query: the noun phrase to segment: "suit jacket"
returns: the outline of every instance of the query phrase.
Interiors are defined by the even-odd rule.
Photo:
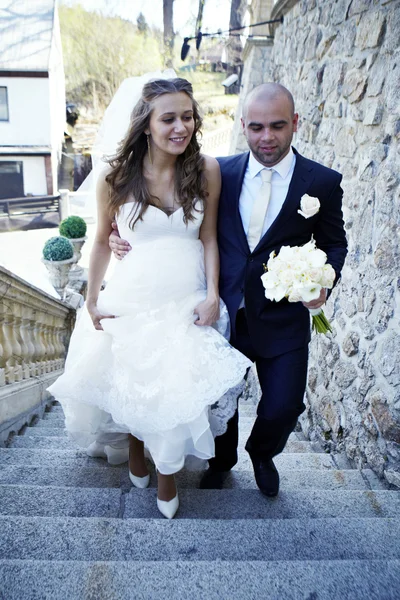
[[[310,341],[310,312],[300,303],[290,303],[285,299],[279,302],[270,301],[265,298],[261,275],[272,251],[278,253],[282,245],[296,246],[305,244],[314,236],[317,247],[326,252],[328,261],[334,268],[338,280],[347,252],[347,245],[341,208],[343,192],[340,186],[342,176],[337,172],[305,158],[295,150],[296,164],[286,198],[279,214],[254,250],[250,252],[239,210],[239,198],[249,157],[247,153],[218,159],[221,168],[222,182],[218,221],[218,237],[220,256],[220,294],[228,309],[234,338],[236,313],[244,295],[247,321],[252,344],[259,355],[268,358],[302,347]],[[307,219],[297,213],[301,198],[305,193],[320,200],[320,211],[315,215]]]

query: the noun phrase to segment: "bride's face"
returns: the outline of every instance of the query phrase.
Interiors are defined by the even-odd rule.
[[[150,133],[151,152],[154,154],[158,152],[176,155],[182,154],[188,145],[193,134],[195,126],[193,115],[193,108],[192,101],[186,93],[182,92],[165,94],[153,101],[153,109],[150,117],[149,128],[145,132],[146,134]]]

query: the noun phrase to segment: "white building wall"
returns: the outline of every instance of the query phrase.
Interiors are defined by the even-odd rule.
[[[42,156],[14,156],[0,157],[0,161],[4,162],[9,161],[13,162],[18,161],[23,161],[23,166],[24,195],[32,194],[36,196],[47,195],[47,186],[45,168],[45,158]]]
[[[8,91],[9,115],[9,122],[0,121],[0,146],[51,146],[50,98],[48,78],[26,78],[0,77],[0,86],[6,86]]]
[[[50,106],[52,160],[54,191],[57,191],[58,167],[61,160],[62,141],[63,143],[66,118],[65,80],[60,30],[57,7],[56,6],[54,16],[54,25],[49,67],[49,84]]]

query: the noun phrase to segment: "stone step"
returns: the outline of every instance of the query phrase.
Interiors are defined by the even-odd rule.
[[[69,466],[78,468],[85,467],[102,469],[104,468],[127,468],[127,462],[122,465],[114,467],[108,463],[105,459],[88,457],[84,450],[68,449],[59,449],[55,448],[51,449],[25,448],[0,448],[0,465],[12,465],[39,466],[43,467],[48,466],[58,467]]]
[[[234,561],[269,560],[387,560],[400,558],[400,520],[388,518],[348,518],[215,520],[175,519],[172,523],[165,519],[111,519],[95,517],[36,517],[4,516],[0,519],[0,559],[83,560],[103,561],[112,560],[170,560],[195,561],[230,560]]]
[[[70,466],[56,467],[13,465],[5,466],[0,464],[0,484],[11,484],[41,486],[49,486],[98,488],[121,487],[121,482],[125,480],[127,486],[129,479],[126,471],[126,477],[124,478],[125,473],[121,469],[113,468],[102,469],[96,468],[88,468],[82,467],[78,469]]]
[[[217,490],[183,489],[179,491],[180,499],[179,518],[214,519],[274,519],[347,517],[351,518],[370,517],[397,517],[400,513],[400,492],[395,491],[347,490],[283,490],[277,499],[268,499],[255,489],[231,489]],[[132,489],[125,497],[124,518],[163,518],[156,507],[156,489],[151,488],[146,490]]]
[[[37,422],[34,426],[34,427],[42,429],[43,428],[47,428],[45,429],[52,428],[57,428],[64,429],[65,427],[65,419],[60,416],[56,416],[58,417],[46,418],[42,419]]]
[[[274,462],[279,471],[289,469],[334,469],[336,468],[331,456],[328,454],[308,452],[310,453],[282,453],[274,458]],[[235,470],[252,470],[252,464],[249,455],[245,452],[240,452],[238,462],[235,466]]]
[[[285,490],[281,492],[278,499],[268,499],[257,490],[230,489],[218,490],[180,489],[180,499],[179,519],[269,519],[347,517],[351,518],[368,517],[397,517],[400,513],[400,493],[396,491],[344,490]],[[91,488],[70,488],[67,493],[64,487],[37,487],[25,485],[0,485],[0,515],[29,516],[47,516],[149,518],[163,519],[156,506],[156,488],[150,488],[143,490],[132,488],[128,494],[112,488],[95,489]]]
[[[62,437],[67,438],[67,433],[64,428],[58,427],[44,427],[46,428],[35,426],[31,426],[26,428],[22,434],[23,436],[32,437],[42,436],[44,435],[54,437]]]
[[[50,429],[55,428],[65,429],[65,420],[62,415],[58,414],[45,413],[44,418],[37,421],[32,427],[43,429],[42,428]],[[253,426],[255,419],[256,415],[250,415],[247,413],[243,414],[241,413],[239,421],[240,421],[240,427],[246,429],[246,431]]]
[[[25,448],[50,449],[55,448],[59,449],[72,450],[77,448],[76,444],[71,440],[65,437],[49,436],[44,435],[40,436],[34,436],[20,435],[13,438],[10,448]]]
[[[141,560],[117,562],[24,560],[0,560],[0,578],[7,592],[7,600],[21,600],[21,590],[29,590],[31,599],[72,600],[133,600],[153,600],[164,598],[175,600],[219,600],[228,598],[232,600],[344,600],[398,600],[400,560],[369,560],[269,561],[256,560],[251,562],[221,561],[145,561]]]
[[[72,600],[130,600],[134,598],[144,600],[154,600],[167,597],[176,600],[219,600],[227,598],[231,600],[304,600],[398,600],[400,560],[365,560],[275,561],[258,560],[250,562],[222,561],[203,561],[199,563],[191,561],[127,561],[119,562],[20,560],[0,560],[0,578],[7,592],[7,600],[21,600],[21,590],[29,590],[31,599]]]
[[[22,435],[25,437],[40,437],[44,436],[55,437],[67,437],[67,432],[61,427],[40,427],[36,426],[27,427]],[[292,432],[289,437],[289,440],[306,441],[303,435],[297,432]],[[247,428],[242,425],[240,428],[240,433],[250,434],[251,427],[247,427]],[[252,427],[253,422],[252,420],[251,425]]]
[[[0,448],[0,464],[5,465],[47,466],[66,466],[102,468],[111,468],[106,459],[88,457],[83,450],[65,449],[9,448]],[[278,470],[301,469],[332,469],[336,468],[330,455],[313,453],[283,453],[274,459],[276,465]],[[243,452],[239,456],[239,460],[234,469],[239,471],[252,469],[251,461],[247,453]],[[126,463],[120,466],[120,468],[126,468]]]
[[[127,468],[118,468],[109,466],[108,468],[63,466],[42,466],[8,465],[0,464],[0,484],[67,487],[123,487],[127,489],[131,487]],[[328,469],[324,470],[280,470],[281,490],[298,489],[324,489],[328,490],[343,489],[381,489],[379,485],[373,481],[367,484],[364,478],[365,471]],[[252,471],[241,471],[233,470],[228,476],[224,484],[224,488],[231,489],[257,489]],[[178,488],[197,488],[201,477],[201,472],[191,472],[183,469],[176,477]],[[156,484],[156,479],[152,471],[150,484],[153,488]]]
[[[21,435],[15,437],[12,441],[10,448],[35,448],[52,449],[50,448],[67,449],[71,450],[77,448],[76,444],[67,438],[63,437],[60,438],[55,436],[33,436]],[[312,442],[295,440],[289,440],[284,450],[285,453],[303,453],[312,452],[323,453],[323,450],[316,444]],[[242,449],[247,438],[242,441],[240,437],[240,446]]]
[[[41,516],[100,517],[120,517],[122,493],[120,489],[108,488],[71,488],[66,492],[65,487],[52,487],[48,486],[38,487],[26,485],[0,485],[0,515]]]

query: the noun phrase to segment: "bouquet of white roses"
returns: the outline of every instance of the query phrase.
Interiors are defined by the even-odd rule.
[[[335,272],[331,265],[326,263],[327,257],[326,253],[316,247],[314,239],[303,246],[298,247],[282,246],[278,254],[271,253],[268,262],[264,267],[266,272],[261,277],[265,290],[265,297],[276,302],[286,298],[290,302],[309,302],[319,297],[322,288],[332,289],[335,277]],[[326,333],[333,330],[321,307],[317,309],[309,309],[312,316],[312,327],[318,333]]]

